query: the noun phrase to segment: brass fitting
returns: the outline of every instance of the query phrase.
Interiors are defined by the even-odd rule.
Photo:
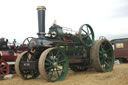
[[[53,24],[56,24],[56,20],[54,20]]]
[[[37,10],[46,10],[45,6],[39,6],[38,5]]]

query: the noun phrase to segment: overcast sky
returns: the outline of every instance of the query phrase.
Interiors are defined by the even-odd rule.
[[[76,31],[78,31],[80,26],[83,24],[87,24],[86,23],[91,25],[95,33],[96,39],[100,36],[105,36],[110,39],[118,37],[120,37],[120,35],[128,35],[128,0],[1,0],[0,3],[0,37],[4,37],[9,39],[9,41],[12,41],[14,38],[17,39],[17,42],[21,42],[27,37],[34,36],[32,37],[37,37],[38,28],[37,15],[37,9],[36,11],[37,6],[41,5],[46,6],[47,10],[46,11],[46,32],[48,32],[49,28],[52,24],[55,19],[56,19],[58,25],[62,26],[63,27],[67,27],[71,28]]]

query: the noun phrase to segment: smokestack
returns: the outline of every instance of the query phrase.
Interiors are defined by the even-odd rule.
[[[36,34],[40,37],[38,38],[44,38],[45,34],[45,12],[46,8],[43,6],[39,6],[37,7],[38,15],[38,22],[39,32]]]

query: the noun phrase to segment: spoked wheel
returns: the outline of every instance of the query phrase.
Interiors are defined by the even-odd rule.
[[[28,46],[30,42],[30,40],[34,37],[30,37],[26,38],[23,42],[22,45],[27,45]]]
[[[95,41],[95,42],[91,49],[90,55],[92,60],[92,64],[93,66],[96,70],[97,71],[103,72],[107,72],[112,70],[114,65],[114,54],[112,46],[108,40],[104,39],[103,40],[99,40]]]
[[[39,71],[41,75],[42,75],[45,80],[53,82],[63,80],[66,76],[68,72],[68,62],[67,58],[63,52],[62,53],[61,49],[58,49],[54,47],[53,48],[49,48],[44,51],[41,55],[39,61]]]
[[[31,39],[33,39],[33,37],[30,37],[26,38],[20,46],[20,48],[19,46],[20,50],[25,51],[27,51],[29,47]]]
[[[80,39],[81,43],[85,46],[90,47],[93,45],[94,41],[94,33],[92,28],[89,24],[85,24],[81,26],[79,30]]]
[[[31,53],[26,51],[24,52],[19,56],[17,58],[15,66],[16,73],[22,78],[27,80],[30,79],[34,79],[38,77],[39,76],[38,65],[38,61],[34,59],[34,55]],[[31,63],[34,62],[34,64]]]
[[[0,75],[4,75],[3,76],[8,74],[9,72],[9,66],[7,62],[3,60],[0,59]]]

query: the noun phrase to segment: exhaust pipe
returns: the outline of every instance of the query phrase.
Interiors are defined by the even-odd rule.
[[[38,31],[37,36],[38,34],[39,38],[44,38],[45,36],[45,12],[46,8],[43,6],[39,6],[37,7],[38,15]]]

